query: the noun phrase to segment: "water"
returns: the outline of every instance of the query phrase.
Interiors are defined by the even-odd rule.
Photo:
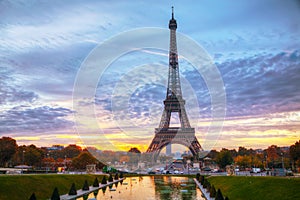
[[[125,179],[122,183],[114,184],[111,189],[108,186],[104,192],[100,189],[96,195],[96,197],[92,192],[88,197],[88,199],[96,198],[98,200],[109,200],[113,199],[132,200],[168,200],[172,199],[177,200],[201,200],[205,199],[201,195],[201,191],[197,188],[192,178],[183,177],[163,176],[147,176],[143,177],[130,177]],[[81,200],[84,198],[78,198]]]

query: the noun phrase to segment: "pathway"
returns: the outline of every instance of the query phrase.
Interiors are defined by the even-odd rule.
[[[115,183],[125,180],[125,178],[121,178],[117,180],[112,181],[114,182],[109,182],[106,184],[99,184],[99,187],[95,187],[91,186],[90,185],[89,190],[83,190],[85,191],[81,190],[83,189],[77,190],[77,195],[67,195],[69,194],[61,195],[60,198],[62,200],[70,200],[75,199],[81,197],[85,195],[87,195],[102,188],[106,187]]]

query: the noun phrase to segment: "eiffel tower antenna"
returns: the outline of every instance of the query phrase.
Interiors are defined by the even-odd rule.
[[[165,147],[170,144],[180,144],[188,147],[192,154],[195,156],[203,150],[195,135],[195,129],[191,127],[189,121],[185,108],[185,100],[183,99],[180,81],[177,47],[176,36],[177,23],[174,17],[174,7],[172,7],[172,17],[169,22],[170,36],[169,62],[168,83],[167,87],[166,98],[164,101],[164,108],[162,116],[160,122],[159,127],[155,129],[155,135],[150,145],[147,150],[148,153],[154,153],[154,159],[156,159],[161,150]],[[170,121],[172,113],[178,113],[180,121],[180,127],[170,127]]]
[[[174,7],[172,5],[172,19],[174,19]]]

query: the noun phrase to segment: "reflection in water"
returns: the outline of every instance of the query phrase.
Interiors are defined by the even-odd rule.
[[[182,200],[202,200],[205,198],[201,197],[201,191],[197,188],[193,180],[194,179],[184,177],[162,176],[147,176],[143,177],[138,177],[126,178],[123,183],[117,186],[112,185],[113,191],[109,190],[105,192],[105,190],[99,194],[94,196],[92,192],[88,198],[95,198],[98,200],[109,200],[113,199],[132,200],[140,199],[151,200],[167,200],[171,199]],[[81,200],[84,198],[79,198]]]

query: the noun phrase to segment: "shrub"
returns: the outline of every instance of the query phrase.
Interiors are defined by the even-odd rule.
[[[210,189],[210,197],[215,197],[216,195],[216,191],[214,185],[212,185]]]
[[[72,183],[71,187],[68,194],[71,195],[77,195],[77,191],[75,185],[75,183]]]
[[[52,194],[51,199],[52,200],[60,200],[60,196],[57,188],[56,186]]]
[[[204,179],[203,186],[203,188],[207,188],[208,187],[208,183],[207,179]]]
[[[196,176],[196,180],[199,181],[200,181],[200,173],[197,173]]]
[[[108,179],[109,182],[113,182],[113,178],[111,173]]]
[[[29,199],[30,200],[36,200],[35,192],[34,194],[33,192]]]
[[[207,191],[210,191],[211,187],[211,185],[209,181],[207,181],[207,188],[206,186]]]
[[[102,184],[107,184],[107,181],[106,176],[103,176],[101,183]]]
[[[115,180],[118,180],[119,178],[119,176],[117,172],[114,177]]]
[[[218,189],[216,195],[215,200],[224,200],[224,198],[220,189]]]
[[[87,181],[86,179],[82,188],[83,191],[88,191],[89,190],[89,186]]]
[[[204,176],[202,175],[200,175],[200,182],[202,186],[204,183]]]
[[[96,177],[93,183],[93,187],[99,187],[99,182],[97,178],[98,177]]]
[[[229,200],[229,199],[226,195],[225,200]]]

